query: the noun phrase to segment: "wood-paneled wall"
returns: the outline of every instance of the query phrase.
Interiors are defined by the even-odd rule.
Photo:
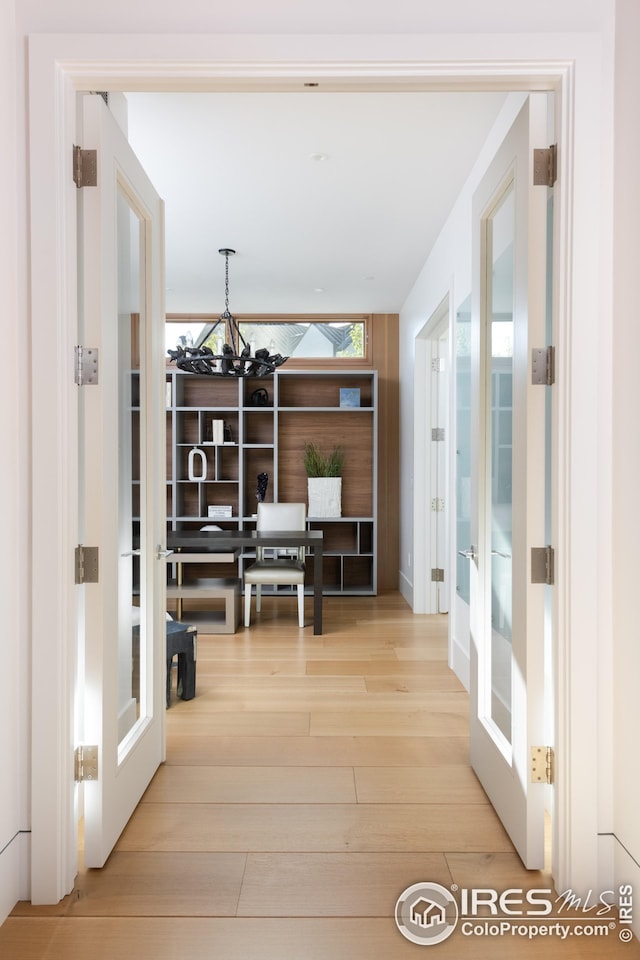
[[[351,368],[364,367],[377,370],[378,377],[378,592],[397,589],[399,578],[399,352],[399,314],[374,314],[366,316],[368,340],[365,360],[350,363]],[[344,366],[345,361],[297,361],[293,358],[287,362],[287,369],[331,368],[335,366]]]

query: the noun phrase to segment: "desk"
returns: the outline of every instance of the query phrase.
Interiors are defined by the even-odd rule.
[[[169,531],[167,535],[167,545],[169,549],[189,552],[206,553],[230,552],[259,546],[267,548],[272,547],[292,548],[303,546],[312,552],[314,560],[313,572],[314,590],[314,635],[322,635],[323,553],[323,530],[305,530],[298,531],[257,531],[253,530],[241,531],[236,530],[228,531]]]

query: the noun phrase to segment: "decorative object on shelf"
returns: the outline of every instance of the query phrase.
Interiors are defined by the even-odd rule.
[[[269,406],[269,398],[266,389],[262,388],[258,388],[251,393],[249,400],[249,405],[253,407]]]
[[[211,420],[212,436],[212,441],[214,445],[222,445],[224,442],[224,431],[225,427],[224,420],[218,419]]]
[[[360,388],[340,388],[340,408],[359,408],[361,403],[360,396]]]
[[[188,480],[195,481],[205,480],[207,475],[207,468],[208,468],[206,455],[204,451],[194,446],[189,453],[188,460]],[[197,471],[197,461],[199,461],[200,471]]]
[[[285,363],[288,358],[278,354],[270,355],[268,348],[257,349],[252,357],[250,345],[243,338],[236,320],[229,311],[229,256],[234,255],[236,251],[230,248],[221,248],[218,252],[225,257],[225,309],[211,330],[210,337],[221,323],[225,325],[232,343],[224,343],[221,354],[215,354],[210,347],[177,346],[175,350],[168,350],[169,355],[179,369],[196,374],[214,376],[247,377],[262,377],[272,375],[277,367]]]
[[[257,485],[256,500],[259,502],[264,502],[265,500],[268,483],[268,475],[265,471],[258,474],[257,481]]]
[[[308,479],[308,516],[313,517],[341,517],[341,495],[342,479],[341,475],[344,463],[344,449],[338,445],[328,454],[323,454],[315,443],[307,442],[304,448],[304,464]]]

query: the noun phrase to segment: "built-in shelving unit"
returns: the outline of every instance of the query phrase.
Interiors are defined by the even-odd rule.
[[[377,590],[377,372],[369,370],[278,370],[273,377],[263,379],[198,376],[167,368],[167,522],[169,530],[199,529],[212,523],[224,529],[250,529],[256,522],[258,474],[268,474],[267,501],[307,501],[307,480],[303,461],[304,443],[311,440],[327,451],[339,442],[346,453],[342,485],[342,516],[338,518],[307,517],[309,528],[324,530],[324,558],[323,581],[325,594],[375,594]],[[246,553],[234,561],[212,564],[188,563],[183,568],[185,578],[242,576],[243,564],[251,559]],[[224,421],[223,443],[214,443],[215,436],[213,421]],[[205,456],[194,454],[191,475],[189,469],[189,455],[194,448]],[[346,388],[352,392],[347,407],[341,394]],[[220,507],[232,508],[229,517],[217,514]],[[308,565],[308,589],[312,587],[312,565]],[[175,564],[168,563],[170,577],[175,578]],[[256,397],[264,401],[264,390],[267,402],[256,406]]]

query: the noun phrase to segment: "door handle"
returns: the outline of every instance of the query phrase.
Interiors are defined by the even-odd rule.
[[[120,557],[125,557],[140,556],[141,551],[139,550],[141,549],[132,549],[132,550],[121,554]]]
[[[475,562],[477,559],[477,551],[475,546],[471,545],[468,549],[458,551],[458,555],[459,555],[467,559],[473,560]]]
[[[168,549],[162,550],[159,544],[158,546],[156,555],[156,559],[165,559],[174,553],[173,549]]]

